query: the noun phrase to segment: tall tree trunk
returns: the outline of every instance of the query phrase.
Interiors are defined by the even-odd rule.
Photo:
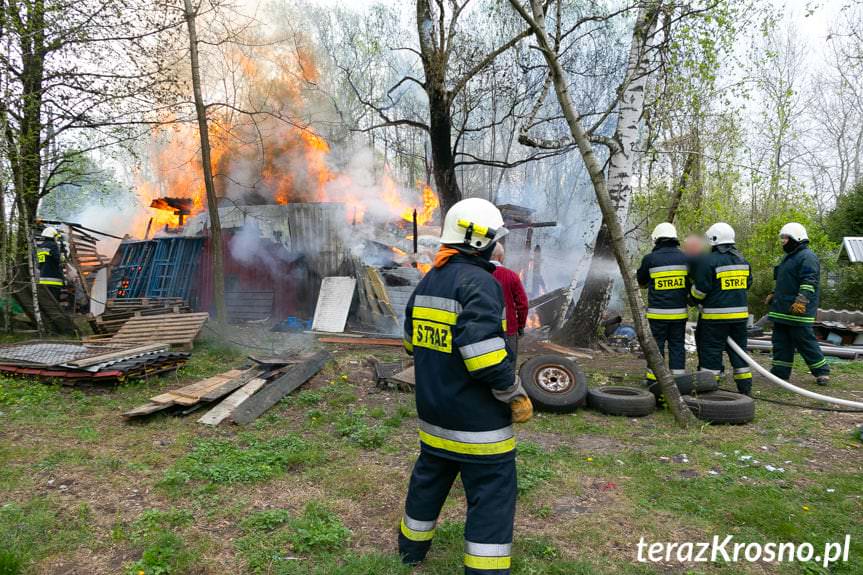
[[[202,165],[210,226],[210,236],[213,277],[213,295],[216,311],[216,321],[220,331],[226,322],[226,310],[224,284],[223,244],[217,198],[213,179],[206,108],[202,95],[196,24],[196,13],[191,4],[191,0],[184,0],[184,13],[188,29],[193,90],[195,106],[201,142]]]
[[[632,173],[638,140],[639,125],[644,105],[645,92],[648,76],[648,59],[645,53],[647,42],[656,24],[659,9],[653,4],[650,9],[644,6],[640,8],[634,27],[628,58],[623,90],[618,105],[617,122],[613,139],[617,144],[611,148],[607,180],[608,191],[615,212],[623,223],[627,222],[632,189]],[[609,265],[611,250],[611,234],[607,228],[608,221],[605,217],[594,244],[594,250],[585,285],[571,316],[559,331],[552,336],[554,340],[561,343],[583,347],[590,347],[596,342],[603,317],[607,308],[616,274],[612,273]]]
[[[590,176],[593,187],[610,236],[613,253],[623,278],[627,298],[634,317],[635,328],[649,367],[656,375],[671,411],[679,425],[685,427],[693,421],[693,416],[682,399],[655,341],[650,333],[644,313],[644,304],[634,274],[629,265],[621,222],[602,169],[594,153],[592,145],[569,95],[568,80],[546,31],[542,0],[530,0],[533,17],[529,15],[517,0],[509,0],[512,5],[532,27],[535,36],[552,74],[555,91],[571,133]],[[648,19],[649,8],[656,10],[657,4],[651,4],[640,8],[636,26]]]
[[[456,178],[455,159],[452,147],[452,135],[451,96],[446,84],[447,58],[446,48],[436,45],[434,34],[435,26],[433,21],[431,7],[428,0],[417,0],[417,21],[420,50],[425,76],[425,90],[427,95],[429,108],[429,137],[431,146],[432,172],[441,204],[441,213],[445,214],[451,206],[462,199],[462,193]]]

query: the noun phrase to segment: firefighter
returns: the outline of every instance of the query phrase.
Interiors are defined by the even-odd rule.
[[[685,334],[688,315],[687,305],[689,292],[689,257],[681,251],[676,228],[672,223],[664,222],[656,226],[651,235],[654,242],[654,249],[643,258],[636,275],[640,286],[648,288],[648,306],[646,315],[653,335],[661,352],[665,356],[665,346],[667,341],[669,367],[673,376],[685,374]],[[652,371],[647,369],[646,377],[650,386],[656,384],[656,378]]]
[[[492,275],[495,267],[490,261],[494,243],[507,233],[500,211],[487,200],[472,198],[457,202],[447,213],[433,269],[424,277],[410,297],[406,309],[404,347],[415,359],[416,383],[416,404],[419,421],[420,452],[412,473],[398,537],[400,556],[407,565],[422,562],[432,543],[438,517],[456,476],[460,474],[468,504],[465,531],[464,573],[473,575],[509,574],[516,495],[516,443],[512,424],[526,421],[532,414],[532,406],[514,372],[514,366],[504,340],[505,309],[501,287]]]
[[[699,356],[702,369],[713,372],[718,380],[723,372],[723,351],[727,352],[734,370],[734,378],[739,392],[751,396],[752,374],[745,360],[728,348],[727,338],[731,337],[740,347],[745,349],[748,337],[747,323],[748,319],[747,297],[751,284],[751,267],[735,246],[735,233],[732,227],[726,223],[721,222],[712,225],[706,232],[706,239],[712,250],[700,260],[695,272],[691,293],[694,299],[702,305],[699,339]]]
[[[795,349],[801,353],[818,385],[828,385],[830,370],[812,329],[818,307],[820,266],[819,259],[809,247],[809,237],[803,225],[791,222],[783,226],[779,234],[785,256],[774,269],[775,288],[766,301],[769,305],[768,315],[774,324],[772,339],[773,349],[773,363],[771,372],[782,379],[789,380]]]
[[[59,243],[61,236],[57,229],[49,226],[43,229],[40,240],[37,242],[36,253],[39,275],[38,283],[47,287],[54,297],[59,301],[61,292],[64,285],[63,256]]]

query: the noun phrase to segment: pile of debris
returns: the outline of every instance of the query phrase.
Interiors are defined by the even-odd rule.
[[[143,378],[176,370],[187,361],[189,353],[170,352],[168,344],[163,343],[143,345],[95,344],[83,344],[59,341],[33,341],[0,346],[0,372],[35,377],[45,380],[58,381],[66,385],[81,383],[105,382],[118,383],[129,379]]]
[[[216,425],[227,420],[239,424],[248,424],[319,372],[330,358],[328,351],[313,353],[287,358],[248,358],[254,363],[253,367],[243,370],[233,370],[151,397],[149,403],[137,407],[122,414],[125,418],[135,418],[166,411],[178,415],[185,415],[206,407],[212,408],[197,421],[206,425]]]

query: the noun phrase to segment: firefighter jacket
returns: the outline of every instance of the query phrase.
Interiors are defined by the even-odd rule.
[[[714,246],[710,253],[700,259],[694,273],[694,282],[691,289],[692,296],[702,306],[701,319],[707,321],[744,321],[748,319],[748,291],[751,286],[751,266],[733,245]]]
[[[39,271],[39,284],[43,285],[60,286],[64,285],[61,254],[57,242],[51,239],[45,238],[37,243],[36,253]]]
[[[774,322],[792,325],[805,325],[812,324],[815,320],[819,298],[819,291],[820,263],[818,257],[808,248],[808,242],[802,242],[796,250],[784,256],[782,260],[774,269],[775,290],[768,315]],[[805,296],[808,301],[804,315],[793,315],[789,309],[799,295]]]
[[[414,356],[416,377],[416,400],[421,448],[433,454],[458,461],[496,463],[511,460],[515,455],[515,441],[509,403],[495,399],[493,391],[500,393],[516,388],[514,367],[503,338],[505,312],[501,287],[492,275],[495,266],[477,256],[457,254],[441,267],[432,269],[421,281],[409,299],[406,308],[404,346]]]
[[[689,258],[680,250],[676,241],[660,241],[649,254],[644,257],[637,271],[637,279],[640,286],[648,288],[648,299],[647,318],[653,320],[684,320],[688,318],[687,304],[689,291]]]

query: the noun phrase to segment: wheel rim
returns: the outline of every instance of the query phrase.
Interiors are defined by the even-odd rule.
[[[558,366],[543,366],[537,372],[535,378],[536,384],[545,391],[552,393],[564,393],[573,387],[574,383],[574,377],[570,372]]]

